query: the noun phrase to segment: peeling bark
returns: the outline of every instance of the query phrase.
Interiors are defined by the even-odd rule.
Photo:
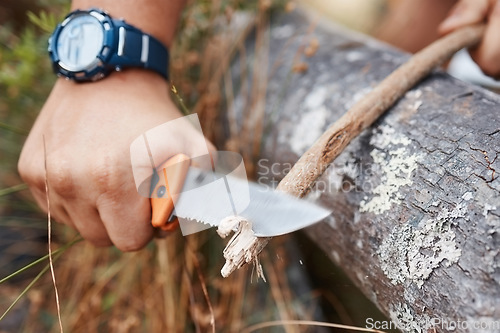
[[[500,325],[500,161],[500,99],[498,95],[456,80],[443,73],[436,71],[401,98],[388,113],[354,139],[326,170],[309,195],[318,196],[320,201],[335,210],[330,218],[308,229],[307,233],[351,278],[372,301],[391,318],[413,331],[427,332],[431,320],[465,321],[470,325],[467,329],[458,327],[454,332],[495,332],[494,327],[471,329],[474,322]],[[408,59],[407,55],[366,37],[354,34],[320,21],[310,34],[311,19],[296,13],[277,19],[278,24],[271,27],[270,62],[280,64],[269,79],[266,106],[271,129],[265,138],[262,156],[258,163],[257,177],[259,181],[274,184],[288,174],[288,166],[295,163],[316,138],[391,72]],[[295,63],[296,51],[311,38],[319,40],[319,48],[312,58],[304,58],[308,65],[308,72],[290,74]],[[310,127],[316,132],[296,139],[311,119],[306,116],[320,109],[327,109],[324,126]],[[291,191],[299,195],[308,187],[303,184]],[[283,31],[293,31],[294,38],[283,37]],[[296,145],[291,143],[310,138],[312,142]],[[442,326],[434,326],[437,332],[447,332]],[[236,108],[243,102],[238,96],[235,101]],[[349,130],[360,130],[355,126]]]

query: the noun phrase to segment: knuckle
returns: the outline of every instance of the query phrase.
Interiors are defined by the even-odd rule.
[[[123,181],[120,176],[121,176],[120,167],[122,162],[116,161],[116,159],[110,156],[106,156],[93,162],[90,172],[91,178],[98,190],[102,193],[112,193],[115,189],[120,187],[120,185]]]
[[[32,162],[22,155],[19,160],[17,168],[18,168],[18,172],[21,178],[26,184],[32,188],[35,188],[39,190],[44,189],[45,184],[44,175],[42,167],[38,167]]]
[[[69,161],[62,159],[52,159],[53,162],[47,164],[47,175],[49,186],[54,189],[57,194],[66,198],[71,198],[75,196],[75,186],[72,168]]]
[[[148,243],[149,239],[140,240],[140,239],[135,238],[131,238],[126,240],[120,241],[115,241],[115,243],[114,243],[117,248],[123,252],[132,252],[140,250]]]

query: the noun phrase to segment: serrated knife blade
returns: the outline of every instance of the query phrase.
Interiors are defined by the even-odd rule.
[[[270,187],[251,182],[234,176],[230,173],[225,175],[192,167],[189,168],[185,181],[174,208],[174,214],[180,218],[180,226],[183,234],[186,235],[206,229],[213,226],[218,226],[221,220],[229,216],[237,215],[245,218],[251,222],[255,235],[261,237],[278,236],[301,229],[320,221],[329,215],[331,211],[311,202],[274,190]]]

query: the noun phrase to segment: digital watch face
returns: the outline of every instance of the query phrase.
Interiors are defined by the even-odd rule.
[[[90,15],[85,14],[74,17],[66,24],[61,31],[58,38],[56,47],[61,67],[71,71],[80,71],[85,69],[96,61],[96,57],[98,56],[103,45],[104,33],[102,26],[98,19]]]

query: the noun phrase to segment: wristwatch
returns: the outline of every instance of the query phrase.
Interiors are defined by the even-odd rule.
[[[63,22],[58,25],[49,39],[48,51],[53,65],[54,72],[61,76],[80,82],[95,81],[104,78],[114,71],[118,71],[130,67],[143,68],[154,71],[168,80],[168,64],[169,56],[168,49],[158,40],[127,23],[121,19],[114,19],[106,12],[99,9],[92,8],[88,10],[76,10],[67,15]]]

